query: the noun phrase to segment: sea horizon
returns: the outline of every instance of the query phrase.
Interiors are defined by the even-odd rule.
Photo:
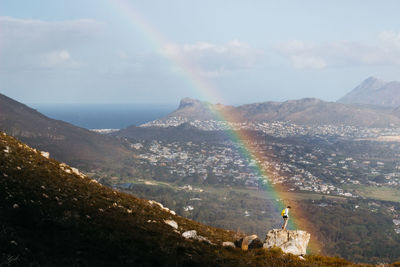
[[[27,104],[31,107],[35,109],[39,112],[52,119],[61,120],[86,129],[122,129],[134,125],[138,126],[147,122],[161,118],[167,115],[171,112],[176,109],[176,105],[168,104],[39,104]]]

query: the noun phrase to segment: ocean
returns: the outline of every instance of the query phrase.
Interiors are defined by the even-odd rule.
[[[30,104],[30,106],[39,112],[51,118],[64,121],[75,125],[81,127],[89,129],[121,129],[133,125],[137,126],[147,122],[161,118],[165,116],[176,109],[178,106],[168,105],[163,105],[113,104],[90,104],[86,105],[80,104]]]

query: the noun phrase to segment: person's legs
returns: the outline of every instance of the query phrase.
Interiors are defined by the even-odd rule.
[[[282,229],[284,229],[285,230],[287,226],[288,220],[287,216],[285,219],[284,217],[284,223],[282,227]]]

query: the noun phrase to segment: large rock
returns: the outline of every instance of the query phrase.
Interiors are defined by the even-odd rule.
[[[178,225],[176,221],[172,220],[164,220],[164,222],[170,226],[175,229],[178,229]]]
[[[246,251],[246,250],[251,249],[259,248],[263,247],[263,245],[257,235],[250,235],[252,236],[247,236],[238,240],[236,240],[234,244],[235,244],[236,247]]]
[[[225,247],[234,247],[235,249],[235,244],[234,243],[229,241],[226,241],[222,243],[222,246]]]
[[[273,229],[268,232],[263,246],[264,248],[268,248],[277,247],[281,248],[284,253],[290,253],[296,255],[305,255],[308,244],[311,236],[309,232],[298,230],[289,230]]]
[[[198,235],[197,236],[197,231],[195,230],[191,230],[189,231],[185,231],[182,235],[184,238],[189,239],[194,239],[200,241],[204,241],[208,243],[213,244],[212,242],[211,242],[205,237]]]

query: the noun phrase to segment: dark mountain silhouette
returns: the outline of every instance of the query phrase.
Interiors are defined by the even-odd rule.
[[[359,85],[346,95],[338,100],[337,103],[352,104],[360,104],[376,106],[381,107],[391,107],[391,108],[400,106],[400,82],[394,81],[390,82],[386,82],[382,80],[378,79],[374,77],[370,77],[365,80]]]
[[[129,156],[130,152],[122,141],[112,137],[102,135],[73,125],[62,121],[51,119],[31,108],[4,95],[0,94],[0,130],[5,132],[40,150],[50,152],[51,156],[59,160],[78,167],[90,167],[101,166],[106,163],[110,163]]]

